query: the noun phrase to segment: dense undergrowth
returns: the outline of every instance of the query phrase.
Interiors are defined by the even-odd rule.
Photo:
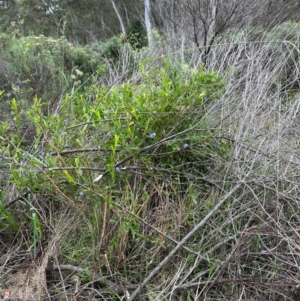
[[[4,56],[7,74],[3,86],[0,134],[1,156],[0,232],[1,242],[1,286],[3,294],[12,298],[31,299],[71,300],[75,297],[83,299],[146,300],[299,300],[299,250],[298,144],[299,76],[298,63],[299,47],[298,24],[288,23],[269,31],[258,29],[229,34],[218,41],[202,64],[201,49],[168,50],[167,43],[157,42],[155,50],[133,50],[127,43],[118,45],[117,55],[107,52],[108,45],[85,48],[72,46],[63,39],[56,41],[43,37],[17,37],[9,42],[11,51]]]

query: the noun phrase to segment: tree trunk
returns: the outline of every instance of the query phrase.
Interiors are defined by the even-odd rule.
[[[148,44],[149,48],[152,48],[153,44],[151,32],[151,20],[150,22],[151,14],[150,1],[148,0],[144,0],[145,12],[145,20],[147,35],[148,40]]]
[[[120,25],[122,33],[123,34],[125,35],[126,34],[124,25],[120,14],[114,1],[115,0],[111,0],[111,2],[118,18],[119,20]]]

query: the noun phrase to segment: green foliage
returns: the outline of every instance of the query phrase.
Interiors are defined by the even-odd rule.
[[[125,48],[129,50],[128,45],[124,44],[122,38],[118,36],[113,36],[105,42],[100,44],[98,43],[94,43],[91,47],[97,51],[104,57],[108,59],[115,60],[119,58],[121,50]]]
[[[30,0],[25,0],[19,1],[13,0],[9,0],[9,9],[1,11],[0,25],[3,31],[10,31],[9,27],[11,20],[17,21],[20,19],[24,22],[20,28],[24,35],[38,35],[43,34],[46,36],[51,36],[57,38],[61,35],[66,36],[68,40],[77,42],[82,45],[86,45],[96,40],[105,40],[119,33],[120,28],[118,18],[112,6],[111,1],[103,0],[85,0],[84,2],[70,1],[56,1],[54,5],[52,1]],[[132,19],[139,14],[144,4],[140,1],[132,1],[125,0],[117,1],[117,5],[123,19],[127,18]],[[134,6],[134,10],[131,9]]]
[[[124,41],[128,42],[134,50],[135,49],[139,49],[145,46],[147,46],[148,42],[147,41],[147,36],[146,31],[142,23],[139,19],[134,19],[131,23],[126,29],[126,36],[124,37]]]
[[[100,56],[97,52],[93,51],[90,47],[86,46],[85,47],[77,46],[76,47],[72,46],[73,47],[68,48],[64,55],[66,65],[68,70],[72,70],[76,67],[80,69],[84,74],[91,74],[96,71],[97,67],[99,66],[100,60]]]
[[[17,222],[13,216],[5,207],[2,202],[3,202],[3,194],[1,190],[0,191],[0,230],[3,230],[4,226],[8,225],[9,226],[14,230],[17,231],[19,230],[19,226]]]
[[[89,76],[92,74],[102,65],[100,54],[88,47],[74,46],[63,37],[59,39],[55,39],[43,36],[37,36],[18,37],[15,35],[10,35],[11,39],[2,45],[3,60],[5,63],[6,72],[5,77],[9,87],[5,90],[3,106],[14,96],[20,107],[20,112],[24,112],[32,102],[32,99],[36,96],[45,102],[44,111],[45,112],[56,103],[61,96],[73,86],[82,86],[89,80]],[[1,34],[4,39],[9,36]]]
[[[217,101],[223,91],[224,84],[223,79],[213,72],[207,72],[204,68],[192,69],[187,66],[172,66],[169,60],[165,59],[162,68],[151,68],[148,72],[141,64],[142,82],[139,86],[128,83],[109,89],[105,86],[91,86],[88,92],[95,95],[95,102],[87,101],[87,95],[83,92],[75,92],[71,95],[66,95],[61,104],[60,115],[52,114],[44,115],[42,108],[44,103],[36,97],[27,115],[36,128],[35,141],[30,150],[24,149],[18,140],[11,154],[14,159],[11,169],[12,175],[11,181],[17,186],[19,191],[26,189],[39,194],[55,196],[56,201],[65,203],[76,208],[83,208],[90,224],[77,229],[78,241],[85,241],[93,250],[99,242],[104,220],[111,216],[107,222],[108,226],[118,225],[107,238],[104,247],[110,255],[111,262],[118,262],[119,240],[126,238],[123,252],[129,253],[136,239],[147,239],[153,244],[158,243],[160,239],[157,235],[144,237],[138,209],[144,202],[150,202],[149,182],[156,182],[155,186],[166,185],[163,194],[179,201],[182,189],[191,194],[190,208],[197,206],[197,196],[193,186],[197,181],[190,184],[186,174],[200,175],[208,172],[212,156],[226,156],[227,149],[213,139],[214,131],[206,128],[205,112],[211,101]],[[33,230],[33,248],[44,234],[43,225],[36,211],[32,211],[31,216]],[[70,246],[66,246],[66,259],[80,261],[80,251],[70,253]],[[21,127],[19,120],[17,101],[12,102],[17,129]],[[133,182],[135,172],[141,173],[140,186],[134,186]],[[145,190],[142,197],[136,198],[137,192]],[[124,217],[123,208],[133,213]],[[102,208],[105,204],[109,213],[105,215]],[[44,138],[43,151],[38,151]],[[178,187],[174,186],[173,182],[178,183]]]
[[[27,250],[36,255],[37,247],[49,238],[49,221],[55,225],[61,217],[61,210],[67,210],[76,216],[76,222],[71,225],[70,234],[60,244],[60,259],[62,263],[74,264],[85,269],[86,275],[82,276],[82,281],[90,281],[94,272],[105,274],[117,269],[133,283],[139,280],[140,275],[155,267],[175,245],[163,236],[170,233],[173,238],[179,240],[191,230],[196,214],[199,219],[205,216],[213,207],[213,199],[201,200],[208,190],[207,183],[201,179],[208,173],[216,158],[226,158],[230,145],[216,139],[217,132],[207,126],[206,113],[212,102],[218,101],[224,90],[225,82],[217,73],[208,71],[203,68],[192,68],[187,65],[182,65],[164,57],[160,63],[153,67],[140,64],[139,69],[141,80],[138,84],[130,82],[110,87],[92,81],[83,89],[73,89],[61,99],[58,113],[44,113],[44,100],[34,96],[28,109],[21,114],[21,106],[16,97],[11,104],[15,132],[9,137],[10,145],[4,149],[4,140],[0,142],[9,160],[10,175],[9,182],[19,192],[30,192],[8,209],[0,207],[3,225],[16,233],[21,233],[27,228]],[[34,132],[32,143],[24,145],[22,137],[23,115],[33,124]],[[218,262],[211,253],[204,269],[210,268],[210,275],[216,275]],[[69,69],[77,82],[82,79],[84,67]],[[0,136],[8,136],[8,127],[3,125]],[[174,219],[172,211],[181,213],[181,219]],[[145,256],[153,257],[149,263],[144,264]],[[154,256],[150,250],[161,248]],[[151,229],[144,223],[151,219]],[[93,100],[89,100],[90,94],[94,95]],[[27,214],[18,214],[21,210]],[[72,50],[66,48],[65,53]],[[189,264],[193,264],[192,256]]]
[[[151,299],[163,299],[162,295],[167,289],[159,290],[150,286],[168,281],[167,286],[178,279],[197,286],[197,294],[231,295],[237,279],[267,279],[276,281],[285,264],[279,265],[280,251],[274,255],[274,267],[270,259],[274,246],[283,247],[278,242],[286,226],[285,216],[291,216],[288,224],[297,223],[297,198],[288,193],[296,181],[276,181],[278,159],[262,155],[264,145],[259,145],[259,152],[255,151],[256,141],[231,139],[231,132],[238,130],[242,133],[247,124],[243,120],[241,128],[237,124],[246,102],[239,107],[231,98],[227,104],[224,79],[217,72],[209,71],[202,66],[195,68],[182,64],[174,58],[149,58],[138,65],[135,59],[136,75],[130,82],[106,86],[101,79],[102,74],[111,75],[106,70],[113,66],[118,72],[120,53],[128,51],[129,62],[136,52],[132,49],[139,45],[114,37],[104,45],[96,43],[89,47],[75,47],[62,38],[55,40],[43,36],[37,37],[30,36],[21,38],[15,33],[10,40],[4,35],[3,46],[12,93],[3,92],[9,101],[1,115],[5,122],[0,122],[0,147],[1,151],[0,230],[1,237],[15,235],[15,241],[22,242],[22,248],[36,256],[38,247],[42,246],[46,252],[59,246],[58,262],[79,266],[83,272],[81,280],[99,286],[98,275],[117,275],[119,283],[139,283],[166,258],[182,238],[200,221],[207,221],[208,214],[213,213],[213,218],[199,229],[147,286]],[[283,46],[290,50],[285,71],[292,74],[293,61],[298,60],[299,48],[297,42],[289,41]],[[244,172],[248,175],[249,161],[251,166],[262,164],[263,172],[252,169],[254,175],[244,181]],[[45,110],[51,103],[57,90],[62,90],[55,110]],[[221,98],[223,102],[222,112],[214,111],[217,115],[207,114]],[[206,118],[219,118],[222,113],[222,129]],[[196,298],[192,288],[183,293],[182,298]],[[28,130],[31,125],[30,140],[23,136]],[[283,188],[282,199],[277,199],[281,184]],[[230,110],[232,104],[236,115],[232,116]],[[264,202],[271,202],[267,211]],[[286,173],[292,167],[285,164]],[[226,193],[236,187],[236,193]],[[112,294],[119,298],[111,285]],[[275,216],[276,228],[271,225]],[[230,143],[235,145],[233,155]],[[222,204],[218,211],[215,204]]]
[[[60,90],[68,86],[70,81],[63,77],[65,70],[64,54],[71,45],[64,39],[56,40],[42,36],[37,37],[29,36],[30,37],[13,38],[10,43],[9,47],[9,51],[2,50],[5,54],[5,59],[7,66],[7,76],[12,86],[12,92],[18,101],[31,99],[36,95],[39,97],[50,100],[54,98]]]

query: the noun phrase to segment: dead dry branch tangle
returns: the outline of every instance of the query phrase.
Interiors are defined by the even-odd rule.
[[[238,188],[240,188],[244,181],[242,181],[238,183],[227,193],[225,195],[215,207],[190,231],[177,245],[158,265],[157,267],[152,270],[152,271],[139,286],[131,295],[128,299],[128,301],[133,301],[134,299],[149,282],[154,276],[156,274],[160,271],[175,254],[187,241],[190,238],[212,217],[226,201]]]

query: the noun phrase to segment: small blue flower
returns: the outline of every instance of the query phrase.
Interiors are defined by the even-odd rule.
[[[115,172],[120,172],[120,168],[119,167],[115,167],[114,171],[115,169]]]
[[[155,139],[156,133],[152,132],[151,132],[149,136],[149,137],[153,139],[154,137]]]
[[[182,146],[183,149],[186,149],[189,145],[186,143],[185,142]]]
[[[26,157],[30,154],[29,153],[28,151],[24,151],[22,155],[24,156],[22,157]]]
[[[81,190],[79,193],[80,196],[84,196],[84,194]]]
[[[211,166],[206,166],[206,168],[209,172],[211,170]]]
[[[46,157],[51,157],[52,155],[52,154],[48,152],[47,154],[46,152]]]

